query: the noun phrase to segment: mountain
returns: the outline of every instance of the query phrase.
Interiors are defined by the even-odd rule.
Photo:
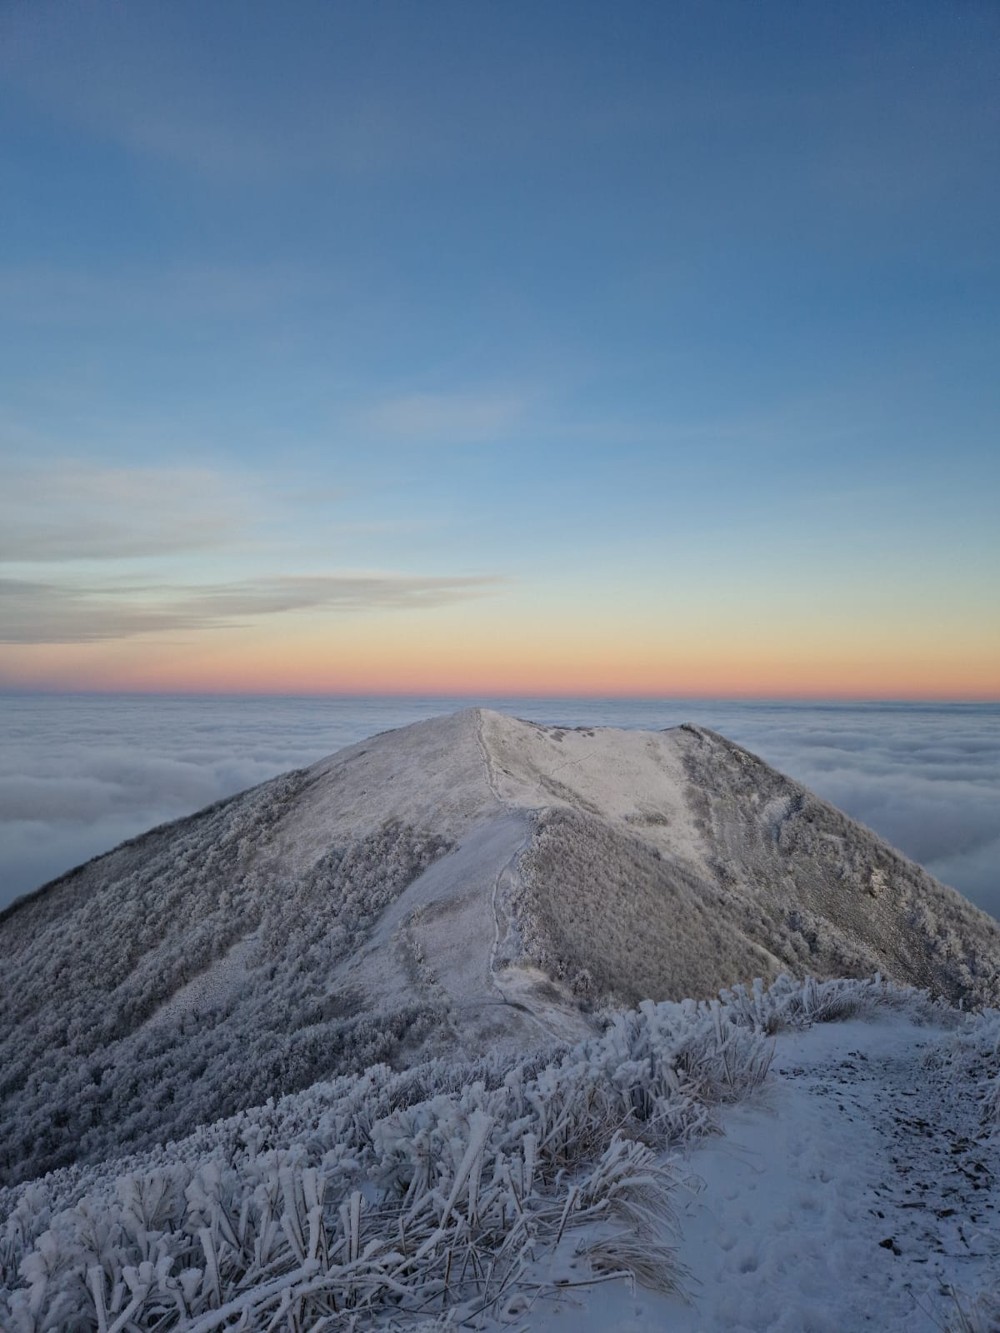
[[[739,747],[703,728],[683,727],[660,733],[544,727],[483,710],[472,710],[382,735],[129,842],[13,904],[0,918],[0,1172],[8,1183],[178,1138],[198,1126],[332,1076],[383,1062],[400,1070],[433,1057],[548,1048],[594,1034],[605,1007],[709,995],[750,977],[882,975],[965,1004],[1000,1002],[1000,926],[856,823]]]

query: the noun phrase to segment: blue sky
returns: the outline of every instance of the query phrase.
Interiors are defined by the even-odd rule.
[[[0,14],[0,108],[5,206],[0,212],[0,438],[3,620],[0,684],[122,688],[351,688],[591,689],[683,694],[705,679],[710,692],[1000,696],[998,485],[1000,395],[1000,8],[991,3],[875,4],[48,4],[8,3]]]

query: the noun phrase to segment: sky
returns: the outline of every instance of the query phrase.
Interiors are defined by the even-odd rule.
[[[288,3],[5,0],[0,26],[0,689],[1000,699],[1000,79],[1000,5],[980,3],[629,2]]]

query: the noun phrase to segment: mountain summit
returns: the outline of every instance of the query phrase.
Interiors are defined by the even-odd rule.
[[[484,710],[471,710],[389,732],[124,844],[16,903],[1,916],[0,1172],[8,1182],[177,1137],[206,1122],[377,1061],[401,1067],[436,1054],[533,1047],[587,1036],[602,1006],[710,995],[751,977],[882,975],[956,1000],[996,1004],[1000,998],[1000,926],[870,832],[741,748],[705,729],[686,726],[659,733],[542,726]]]

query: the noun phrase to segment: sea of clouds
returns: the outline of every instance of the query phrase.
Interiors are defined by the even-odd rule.
[[[136,834],[383,730],[479,702],[542,722],[658,729],[689,721],[707,725],[742,744],[864,823],[992,914],[1000,918],[1000,705],[746,703],[742,702],[519,699],[515,700],[228,698],[0,695],[0,727],[6,740],[0,754],[0,906]]]

